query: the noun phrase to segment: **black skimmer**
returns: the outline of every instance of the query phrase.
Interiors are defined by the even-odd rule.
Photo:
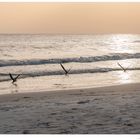
[[[68,70],[67,71],[61,62],[60,64],[65,73],[66,76],[69,72],[70,72],[71,68]]]
[[[126,71],[126,70],[121,64],[117,63],[121,68],[125,73]]]
[[[20,75],[19,73],[16,77],[13,77],[11,73],[9,73],[9,75],[11,79],[13,82],[12,83],[16,82],[18,78]]]

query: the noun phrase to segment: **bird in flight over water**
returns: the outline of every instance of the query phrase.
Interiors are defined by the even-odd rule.
[[[66,76],[70,71],[72,69],[66,70],[62,63],[60,63],[60,64],[62,68],[65,73]]]
[[[117,63],[121,68],[125,73],[126,71],[126,69],[119,63]]]
[[[9,75],[11,79],[13,82],[12,83],[16,82],[18,78],[20,75],[19,73],[16,77],[13,77],[11,73],[9,73]]]

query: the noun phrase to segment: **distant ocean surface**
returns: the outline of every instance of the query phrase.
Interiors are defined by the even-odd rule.
[[[11,93],[30,92],[39,91],[56,90],[78,88],[98,87],[130,83],[140,82],[140,34],[115,34],[93,35],[44,35],[46,34],[38,35],[23,35],[19,34],[11,35],[5,35],[1,34],[0,37],[0,94]],[[9,72],[16,76],[16,74],[21,74],[20,78],[17,80],[16,84],[12,84],[9,76]],[[66,69],[71,69],[70,74],[66,77],[60,65],[60,61]],[[127,69],[124,73],[117,63],[120,63],[123,67]]]

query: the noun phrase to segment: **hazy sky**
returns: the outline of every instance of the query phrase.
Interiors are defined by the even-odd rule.
[[[140,33],[140,3],[0,3],[0,33],[49,33],[80,34],[84,34],[105,33]]]

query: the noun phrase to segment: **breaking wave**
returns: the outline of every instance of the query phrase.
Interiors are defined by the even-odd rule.
[[[72,63],[70,62],[85,63],[96,62],[101,61],[118,60],[131,59],[135,59],[135,58],[139,59],[140,57],[140,53],[133,53],[135,54],[129,53],[114,53],[116,54],[105,55],[99,56],[83,57],[67,58],[62,58],[46,59],[38,59],[22,60],[0,60],[0,67],[9,66],[27,65],[35,65],[52,64],[56,64],[61,62],[62,63]]]

